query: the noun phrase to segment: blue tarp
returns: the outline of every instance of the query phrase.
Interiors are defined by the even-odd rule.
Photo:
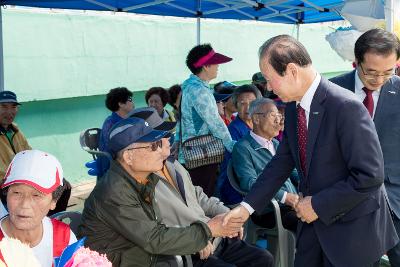
[[[168,16],[185,17],[223,19],[248,20],[265,21],[276,23],[283,23],[296,24],[322,22],[338,20],[342,19],[338,12],[346,0],[237,0],[65,0],[61,1],[53,0],[0,0],[1,5],[13,5],[46,8],[75,9],[84,10],[93,10],[123,12],[130,12],[140,14],[147,14]]]

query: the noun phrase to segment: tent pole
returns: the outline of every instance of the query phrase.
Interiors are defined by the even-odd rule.
[[[201,0],[197,0],[197,14],[196,29],[197,37],[196,42],[197,40],[197,45],[199,45],[201,41],[201,21],[200,14],[202,13],[201,10]]]
[[[3,45],[3,32],[2,9],[3,9],[0,5],[0,91],[4,91],[4,62]]]
[[[199,45],[201,40],[200,38],[201,32],[201,25],[200,16],[199,18],[198,16],[196,25],[197,30],[196,28],[197,33],[197,37],[196,42],[197,40],[197,45]]]
[[[386,26],[386,30],[390,32],[394,32],[394,1],[392,0],[386,0],[385,3],[385,14]]]
[[[299,42],[299,36],[300,32],[299,34],[300,29],[300,25],[298,22],[296,25],[296,38]]]

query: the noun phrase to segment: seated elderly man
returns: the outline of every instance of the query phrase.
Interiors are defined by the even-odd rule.
[[[249,111],[253,124],[253,130],[239,141],[235,146],[232,153],[232,166],[236,174],[242,190],[248,192],[262,171],[275,154],[277,148],[279,143],[274,137],[278,135],[280,128],[280,122],[282,118],[273,100],[265,98],[254,100],[250,105]],[[295,231],[297,226],[297,216],[293,209],[298,198],[297,191],[290,178],[289,178],[277,193],[275,198],[281,205],[282,222],[285,228]],[[274,215],[271,209],[267,209],[262,216],[253,218],[256,223],[269,228],[273,227],[275,223]],[[292,174],[292,178],[296,180],[299,179],[295,170]]]
[[[236,89],[232,95],[232,99],[233,103],[237,109],[238,114],[234,120],[229,124],[228,129],[233,140],[238,141],[242,138],[253,128],[252,121],[249,115],[249,106],[251,102],[257,99],[262,97],[260,93],[254,85],[246,84],[240,86]],[[240,195],[230,186],[227,177],[227,167],[229,162],[231,158],[231,154],[229,151],[225,151],[224,157],[223,161],[220,166],[220,174],[217,181],[217,195],[226,203],[230,205],[239,203],[241,199]]]
[[[23,243],[28,244],[32,249],[34,254],[39,261],[42,267],[52,267],[54,257],[59,257],[65,248],[70,244],[76,242],[76,238],[70,229],[68,225],[46,216],[49,211],[55,208],[57,200],[61,196],[63,189],[62,179],[63,175],[63,171],[60,163],[55,157],[45,152],[37,150],[28,150],[17,153],[8,168],[1,187],[6,195],[7,202],[7,206],[9,214],[1,219],[0,224],[0,240],[4,237],[10,237],[18,239]]]
[[[237,235],[240,230],[240,225],[234,226],[222,227],[223,215],[212,219],[206,223],[197,219],[185,227],[168,227],[162,223],[159,209],[154,196],[155,188],[161,177],[155,173],[163,168],[162,143],[161,139],[167,136],[168,132],[156,130],[150,127],[148,123],[138,118],[128,118],[119,122],[111,129],[109,137],[109,148],[114,158],[108,171],[103,178],[97,184],[85,203],[82,218],[82,224],[79,231],[82,236],[87,236],[86,245],[101,253],[105,253],[114,266],[124,267],[143,266],[157,266],[162,255],[183,255],[195,253],[205,248],[213,237]]]
[[[186,227],[197,221],[201,221],[206,223],[213,217],[225,214],[229,209],[222,204],[218,199],[213,197],[209,198],[203,191],[201,187],[193,185],[189,174],[183,166],[170,155],[170,146],[168,138],[163,138],[162,149],[163,157],[165,160],[163,168],[156,173],[162,178],[155,188],[155,197],[157,201],[160,212],[162,222],[168,226],[178,226]],[[208,246],[191,257],[195,266],[256,266],[263,267],[272,266],[273,258],[271,254],[267,251],[250,245],[238,238],[217,238],[212,242],[209,241]],[[165,128],[165,124],[154,109],[152,114],[141,112],[134,112],[131,116],[143,118],[149,123],[151,127]]]

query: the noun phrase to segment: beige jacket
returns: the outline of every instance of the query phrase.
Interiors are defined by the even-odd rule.
[[[12,137],[12,143],[11,145],[7,137],[4,133],[0,132],[0,183],[4,179],[5,173],[8,166],[12,160],[16,153],[26,150],[30,150],[31,148],[22,132],[18,128],[13,122],[12,127],[15,133]]]

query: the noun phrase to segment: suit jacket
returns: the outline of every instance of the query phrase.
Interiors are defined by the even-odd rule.
[[[390,205],[396,216],[400,219],[400,111],[400,79],[398,76],[394,76],[389,80],[387,81],[381,89],[378,102],[375,110],[374,121],[382,150],[384,159],[384,168],[385,178],[384,182],[388,196]],[[356,72],[353,71],[331,79],[331,81],[355,93],[355,78]]]
[[[248,192],[256,180],[258,176],[263,170],[267,164],[273,157],[270,151],[264,148],[248,133],[241,140],[236,143],[232,152],[232,165],[239,182],[241,190]],[[284,192],[297,193],[296,187],[293,184],[289,177],[285,182],[276,195],[275,198],[278,202],[282,199]],[[279,144],[277,140],[273,139],[272,142],[276,150]],[[293,175],[297,181],[297,171],[293,171]]]
[[[335,266],[366,266],[378,260],[385,252],[396,244],[398,240],[385,199],[383,183],[383,157],[375,127],[367,111],[354,94],[322,78],[313,98],[309,118],[307,143],[306,148],[306,176],[301,173],[299,189],[305,196],[312,196],[312,206],[318,216],[317,220],[312,223],[322,249],[330,261]],[[256,210],[261,211],[268,202],[276,193],[290,174],[294,167],[300,170],[300,165],[297,136],[297,120],[296,103],[292,102],[287,105],[284,137],[274,157],[266,167],[244,200]],[[298,228],[297,236],[301,235],[302,222]]]

